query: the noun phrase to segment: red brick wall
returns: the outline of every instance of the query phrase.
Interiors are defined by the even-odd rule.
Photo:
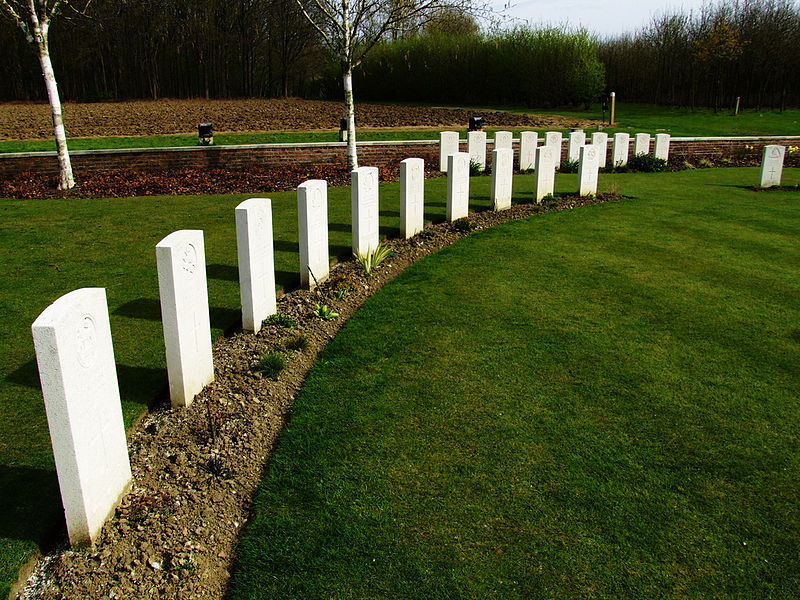
[[[234,170],[277,167],[290,164],[299,166],[329,164],[346,167],[346,145],[342,143],[329,144],[294,144],[229,147],[222,146],[192,147],[168,150],[164,149],[91,151],[77,151],[70,153],[75,172],[132,169],[144,171],[156,171],[180,168],[222,168]],[[782,138],[749,137],[745,138],[672,138],[670,146],[670,156],[674,158],[712,156],[729,156],[745,151],[760,157],[761,146],[772,143],[787,146],[800,146],[800,137]],[[418,157],[433,165],[439,164],[438,142],[418,142],[368,142],[359,144],[359,162],[364,165],[379,166],[398,163],[405,158]],[[38,153],[21,155],[0,154],[0,178],[12,177],[24,172],[56,174],[58,169],[55,153]],[[491,160],[492,140],[487,140],[487,159]],[[565,157],[567,144],[565,139],[562,150]],[[466,151],[466,141],[462,140],[461,149]],[[753,146],[754,150],[746,150],[745,145]],[[513,145],[518,151],[518,141]]]

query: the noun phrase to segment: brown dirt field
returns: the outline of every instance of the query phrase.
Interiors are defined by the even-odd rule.
[[[342,102],[288,99],[184,100],[166,100],[93,103],[65,103],[63,107],[66,130],[69,137],[144,136],[195,132],[199,122],[212,122],[216,132],[303,131],[338,128],[339,120],[345,115]],[[396,106],[373,104],[356,104],[357,126],[364,128],[422,127],[427,128],[451,127],[466,128],[469,116],[481,114],[487,127],[518,127],[543,128],[594,127],[598,122],[567,117],[455,108]],[[49,106],[45,104],[19,103],[1,103],[0,108],[0,140],[49,139],[53,134]]]

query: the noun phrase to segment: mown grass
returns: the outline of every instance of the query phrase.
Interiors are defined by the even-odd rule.
[[[245,197],[265,195],[255,190],[247,195],[41,201],[35,200],[0,200],[0,276],[4,283],[0,297],[0,406],[0,546],[0,598],[6,592],[17,571],[38,545],[44,545],[63,518],[29,326],[52,301],[75,288],[97,286],[106,288],[125,420],[129,426],[164,389],[166,384],[154,244],[171,232],[183,228],[204,229],[211,321],[215,337],[240,319],[233,209]],[[681,198],[691,187],[734,199],[749,198],[752,193],[740,188],[758,181],[757,169],[734,169],[659,175],[617,175],[601,177],[601,186],[637,196],[650,195],[657,189],[660,196]],[[296,195],[292,192],[269,194],[273,201],[277,283],[292,288],[298,279]],[[350,189],[330,189],[329,206],[331,255],[350,256]],[[381,185],[381,232],[390,236],[399,228],[399,183]],[[426,181],[426,219],[436,221],[444,219],[445,178]],[[489,208],[489,177],[481,177],[471,180],[471,208]],[[532,184],[529,175],[516,178],[514,201],[530,201]],[[557,190],[564,192],[576,189],[576,175],[558,175]],[[800,181],[800,172],[787,168],[783,179],[792,185]],[[761,193],[757,199],[771,198],[771,193]]]
[[[728,111],[713,112],[709,109],[694,109],[623,103],[617,103],[616,115],[617,127],[605,129],[612,134],[618,131],[631,132],[669,133],[674,136],[800,135],[800,110],[792,109],[784,111],[770,110],[759,111],[745,110],[735,117]],[[69,139],[69,150],[84,150],[128,148],[184,147],[197,145],[197,134],[182,135],[79,138]],[[215,145],[328,142],[338,141],[338,131],[295,132],[225,133],[215,134]],[[358,141],[427,140],[438,139],[439,129],[357,129]],[[0,141],[0,153],[55,151],[54,140],[12,141]],[[602,116],[601,105],[594,105],[588,110],[507,108],[513,111],[560,115],[600,120]],[[518,137],[519,132],[530,128],[494,128],[488,122],[486,130],[490,137],[498,130],[510,130]],[[474,107],[476,114],[488,109],[496,111],[497,107]],[[549,129],[537,129],[541,134]]]
[[[618,178],[619,188],[637,199],[532,218],[481,232],[413,266],[371,298],[331,342],[305,382],[259,490],[251,519],[238,550],[231,598],[794,598],[800,593],[800,472],[799,443],[800,335],[800,193],[756,193],[741,188],[754,171],[738,169]]]

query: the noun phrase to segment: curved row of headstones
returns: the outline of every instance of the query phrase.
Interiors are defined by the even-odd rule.
[[[74,545],[93,544],[102,526],[130,485],[131,475],[119,395],[105,289],[85,287],[62,296],[40,314],[31,327],[70,542]],[[170,398],[174,407],[185,406],[214,378],[203,231],[182,229],[167,236],[155,246]],[[276,310],[271,200],[253,197],[236,206],[235,213],[243,330],[258,331],[263,321]],[[326,279],[329,273],[327,181],[309,180],[297,187],[301,285],[312,288]],[[354,254],[367,254],[379,245],[379,194],[378,168],[362,167],[352,172],[352,246]],[[416,157],[400,162],[401,233],[407,239],[424,228],[424,161]],[[468,215],[471,152],[459,152],[458,140],[442,165],[448,173],[446,215],[450,222]],[[510,134],[496,138],[500,145],[492,151],[491,204],[495,211],[511,207],[514,156]],[[536,148],[536,133],[524,132],[534,151],[534,195],[537,201],[552,191],[561,144],[560,135],[547,135],[543,146]],[[573,132],[569,141],[576,146],[579,165],[579,195],[595,194],[604,139],[593,139],[591,145]],[[761,179],[779,183],[784,153],[781,146],[766,146]],[[446,135],[443,131],[442,148],[448,150]]]
[[[536,152],[540,149],[538,133],[533,131],[522,131],[519,140],[519,159],[518,166],[521,171],[535,170]],[[471,163],[476,164],[481,171],[487,170],[487,134],[483,131],[469,131],[467,135],[467,150]],[[615,133],[611,141],[612,165],[617,166],[627,166],[631,139],[629,133]],[[455,131],[440,132],[440,171],[448,172],[447,156],[459,151],[461,141],[459,133]],[[567,139],[567,161],[578,162],[580,158],[580,150],[587,145],[586,133],[582,130],[569,132]],[[594,132],[588,145],[597,149],[599,168],[606,168],[609,145],[609,135],[604,132]],[[544,134],[543,146],[553,148],[555,167],[560,168],[564,137],[560,131],[549,131]],[[668,161],[670,138],[670,134],[656,134],[653,146],[653,156]],[[651,136],[647,133],[637,133],[634,137],[634,155],[650,154]],[[494,134],[493,149],[512,148],[513,142],[512,132],[507,131],[499,131]]]

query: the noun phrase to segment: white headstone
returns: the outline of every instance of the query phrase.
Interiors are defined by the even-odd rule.
[[[483,171],[486,169],[486,132],[482,131],[469,131],[467,135],[467,150],[470,158],[470,162],[480,165],[480,170]]]
[[[298,216],[300,271],[301,286],[311,289],[318,283],[322,283],[328,277],[330,267],[328,237],[327,184],[326,180],[308,180],[298,186]]]
[[[493,149],[492,161],[491,199],[493,210],[504,210],[511,207],[513,179],[513,150],[509,148]]]
[[[628,161],[630,141],[630,137],[628,133],[615,133],[613,140],[613,166],[616,167],[627,165]]]
[[[608,145],[608,134],[604,132],[595,132],[592,134],[591,143],[598,149],[598,164],[600,168],[605,168],[607,163]]]
[[[655,135],[654,154],[655,158],[667,161],[669,157],[670,135],[668,134],[661,133]]]
[[[401,198],[400,215],[400,226],[402,235],[407,239],[424,229],[424,181],[425,177],[424,166],[424,160],[420,158],[408,158],[400,162],[400,194]]]
[[[264,319],[277,312],[275,288],[274,257],[271,200],[267,198],[251,198],[239,204],[235,210],[240,291],[240,296],[242,307],[242,326],[245,331],[259,332]]]
[[[580,159],[580,152],[586,143],[586,136],[584,130],[574,131],[569,133],[568,143],[567,158],[568,162],[578,162]]]
[[[513,136],[512,132],[508,131],[496,131],[494,138],[494,149],[502,149],[504,148],[513,149]]]
[[[188,406],[199,392],[214,379],[203,232],[199,230],[180,230],[169,235],[156,244],[156,253],[162,320],[171,403],[173,407]]]
[[[551,145],[546,145],[538,148],[536,152],[536,160],[534,178],[534,198],[537,203],[540,203],[542,198],[548,194],[552,194],[554,190],[555,170],[555,156],[558,149]]]
[[[520,163],[520,170],[523,171],[532,170],[535,165],[535,155],[538,142],[538,132],[525,131],[520,133],[520,155],[519,159]]]
[[[563,137],[561,132],[554,131],[550,131],[545,133],[545,145],[549,146],[554,148],[554,164],[556,168],[560,167],[561,163],[562,141]]]
[[[83,288],[64,295],[42,312],[31,326],[51,439],[70,543],[74,547],[93,545],[105,521],[130,486],[131,476],[109,321],[105,290],[101,288]]]
[[[469,191],[469,153],[458,152],[448,156],[448,172],[446,218],[451,222],[468,215]]]
[[[634,156],[643,155],[648,155],[650,150],[650,134],[646,133],[638,133],[635,135],[634,150]]]
[[[447,157],[451,154],[455,153],[459,151],[459,133],[454,131],[444,131],[440,133],[440,172],[447,172],[448,161]]]
[[[380,241],[379,232],[379,202],[378,167],[359,167],[351,172],[352,229],[352,247],[354,255],[364,255],[369,253],[377,247]]]
[[[596,195],[598,182],[599,154],[596,145],[586,145],[580,149],[579,158],[579,169],[578,173],[579,185],[578,193],[580,196],[591,195]]]
[[[762,161],[760,183],[760,187],[766,187],[779,186],[781,183],[782,171],[785,154],[785,147],[778,145],[767,145],[763,148]]]

